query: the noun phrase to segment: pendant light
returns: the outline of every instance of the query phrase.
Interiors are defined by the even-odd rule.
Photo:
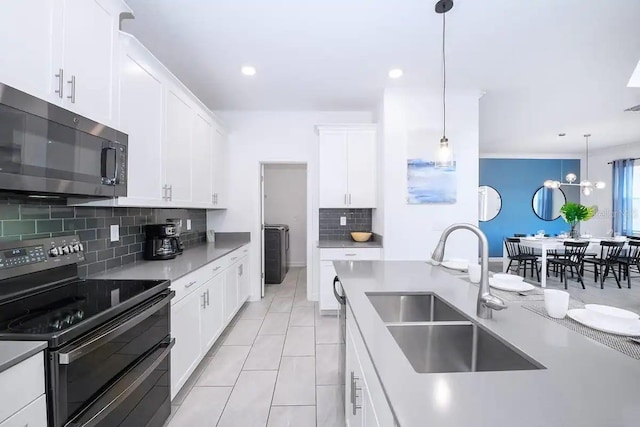
[[[602,181],[598,181],[593,184],[589,179],[589,138],[592,134],[585,134],[586,154],[586,168],[585,172],[586,179],[580,181],[580,183],[576,184],[577,177],[575,173],[570,173],[565,176],[566,184],[556,180],[548,180],[544,181],[544,186],[547,188],[551,188],[556,189],[561,187],[562,185],[567,186],[580,186],[582,194],[586,196],[591,195],[594,189],[603,189],[606,187],[606,183]]]
[[[437,157],[436,164],[437,167],[446,168],[451,167],[453,164],[452,154],[446,134],[446,66],[445,43],[446,28],[445,21],[445,16],[448,11],[452,9],[453,5],[453,0],[439,0],[435,6],[435,12],[442,15],[442,60],[443,82],[443,90],[442,94],[443,106],[443,135],[440,141]]]

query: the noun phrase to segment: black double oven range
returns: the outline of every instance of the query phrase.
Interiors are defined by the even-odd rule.
[[[174,343],[170,335],[170,301],[174,294],[169,288],[169,281],[145,280],[85,280],[78,277],[76,264],[84,260],[83,247],[77,236],[66,236],[0,244],[0,340],[21,341],[47,341],[45,372],[49,427],[162,426],[170,413],[170,351]]]

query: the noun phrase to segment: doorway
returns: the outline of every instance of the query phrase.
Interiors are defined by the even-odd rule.
[[[261,163],[261,170],[261,250],[262,294],[264,298],[266,286],[277,286],[284,278],[285,272],[293,268],[300,268],[307,267],[308,204],[307,189],[308,172],[306,163]]]

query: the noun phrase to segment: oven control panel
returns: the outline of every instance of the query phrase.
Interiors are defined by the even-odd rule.
[[[42,245],[37,246],[33,246],[9,249],[0,252],[0,268],[8,268],[46,261],[47,257]]]
[[[76,236],[64,236],[45,239],[39,239],[31,241],[13,242],[13,246],[9,242],[0,249],[0,270],[5,270],[10,268],[19,267],[42,263],[43,267],[52,262],[56,265],[60,263],[65,264],[76,263],[84,260],[84,246]]]

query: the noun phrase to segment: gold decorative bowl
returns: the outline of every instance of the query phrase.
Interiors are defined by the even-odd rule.
[[[371,238],[372,234],[371,232],[351,232],[350,234],[354,241],[359,242],[365,242],[369,240]]]

